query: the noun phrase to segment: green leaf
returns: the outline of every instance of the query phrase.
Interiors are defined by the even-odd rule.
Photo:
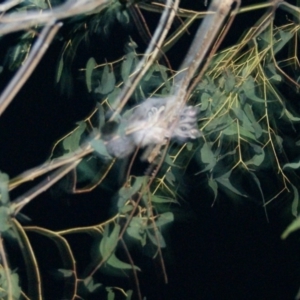
[[[113,71],[108,64],[104,67],[103,72],[104,73],[102,73],[100,85],[95,89],[95,93],[105,94],[109,94],[110,93],[114,90],[116,81],[115,76]]]
[[[87,62],[86,66],[85,75],[86,81],[88,92],[91,92],[92,90],[92,75],[93,71],[97,64],[94,58],[92,56]]]
[[[118,96],[120,93],[121,89],[117,87],[108,95],[108,102],[113,109],[116,109],[119,103],[116,103],[116,100]]]
[[[166,244],[164,239],[160,231],[156,230],[155,233],[155,235],[151,234],[149,230],[147,230],[147,234],[151,242],[155,245],[159,247],[164,248],[166,247]]]
[[[154,195],[152,195],[151,198],[151,202],[158,203],[179,203],[174,199],[170,198],[166,198]]]
[[[60,272],[63,276],[64,277],[69,277],[73,276],[73,272],[74,274],[73,270],[59,269],[58,268],[58,272]]]
[[[112,160],[112,158],[107,151],[106,147],[103,141],[102,140],[94,139],[90,141],[90,144],[95,151],[96,152],[100,155],[105,157],[107,158],[111,158]]]
[[[249,172],[257,186],[260,192],[263,202],[266,216],[268,222],[269,220],[265,204],[265,200],[263,192],[261,188],[261,185],[259,180],[254,172]]]
[[[0,295],[1,299],[12,299],[14,300],[21,299],[21,289],[19,285],[19,278],[18,274],[14,273],[9,269],[8,269],[6,273],[4,268],[1,264],[0,267]],[[10,281],[12,292],[9,296],[8,294],[8,280]],[[7,273],[9,274],[9,278],[7,278]]]
[[[82,121],[78,123],[79,125],[72,133],[63,140],[63,148],[69,152],[73,152],[79,148],[81,137],[86,128],[86,123]]]
[[[37,6],[39,8],[43,9],[47,9],[48,7],[47,2],[46,4],[46,0],[30,0],[30,2]]]
[[[114,253],[108,258],[107,263],[108,264],[113,267],[119,269],[132,269],[132,265],[129,264],[121,261],[116,257]],[[140,268],[134,265],[133,268],[136,270],[141,271]]]
[[[124,82],[127,80],[131,72],[133,65],[134,59],[136,55],[134,52],[130,52],[126,54],[125,58],[122,63],[121,68],[121,75]]]
[[[9,197],[8,186],[9,178],[7,174],[5,173],[0,172],[0,203],[1,205],[5,205],[9,203]]]
[[[201,161],[208,164],[204,169],[196,173],[195,175],[197,175],[199,174],[213,169],[217,162],[217,160],[214,153],[212,152],[210,144],[212,143],[204,143],[201,149],[200,148],[200,153]]]
[[[251,159],[244,163],[248,166],[249,165],[251,165],[260,166],[263,161],[265,157],[265,153],[263,149],[262,151],[263,152],[259,154],[255,154]]]
[[[279,147],[280,152],[282,152],[283,148],[283,138],[278,135],[275,135],[276,141]]]
[[[167,181],[170,185],[174,186],[175,181],[176,179],[174,175],[171,171],[168,171],[165,175]]]
[[[113,253],[118,243],[118,239],[120,231],[120,226],[119,224],[115,224],[112,232],[109,237],[109,234],[108,236],[109,226],[107,225],[106,224],[103,236],[103,237],[100,243],[100,252],[104,260],[107,260]]]
[[[241,90],[243,90],[247,98],[248,98],[254,101],[262,103],[265,103],[265,100],[258,97],[255,92],[255,83],[253,77],[249,76],[242,85]]]
[[[115,298],[115,294],[112,288],[106,288],[107,292],[108,292],[107,299],[108,300],[114,300]]]
[[[61,77],[64,65],[63,55],[59,61],[58,70],[57,68],[56,83],[58,83],[59,82]]]
[[[83,282],[87,290],[91,293],[95,291],[98,287],[102,286],[102,284],[98,283],[95,284],[93,278],[91,276],[87,276],[89,277],[85,278]]]
[[[225,92],[228,93],[232,91],[234,87],[236,82],[235,81],[235,77],[231,72],[227,72],[225,78],[226,79],[225,84]]]
[[[213,190],[214,196],[213,204],[215,202],[218,195],[218,185],[217,183],[213,178],[209,178],[208,183],[209,187]]]
[[[128,24],[130,20],[130,18],[127,11],[122,9],[123,10],[118,10],[116,14],[116,16],[119,22],[122,23]]]
[[[139,240],[143,247],[146,243],[145,224],[144,220],[140,217],[133,217],[130,223],[128,228],[126,230],[127,234],[135,239]]]
[[[126,229],[127,234],[133,238],[138,240],[140,241],[142,246],[144,246],[146,242],[145,238],[145,234],[141,232],[139,228],[137,227],[135,227],[131,226]]]
[[[134,184],[130,187],[126,186],[121,188],[118,193],[119,195],[119,199],[117,205],[119,209],[123,207],[126,202],[127,201],[135,194],[139,191],[145,179],[145,177],[143,176],[136,176],[135,179]]]
[[[223,134],[227,135],[231,136],[229,135],[233,135],[237,134],[238,130],[237,132],[237,127],[236,123],[232,123],[223,130]]]
[[[226,115],[225,115],[221,117],[215,118],[211,121],[210,121],[206,127],[206,130],[209,132],[214,130],[218,130],[219,131],[228,126],[228,124],[234,121],[230,118],[229,117],[227,113]]]
[[[273,75],[272,77],[268,78],[268,80],[274,80],[278,82],[281,82],[282,81],[282,77],[277,73],[277,69],[275,67],[274,63],[269,63],[267,66],[268,70],[270,70]]]
[[[260,125],[256,120],[252,109],[252,106],[248,104],[247,103],[244,107],[244,111],[246,115],[250,121],[252,126],[253,127],[256,138],[259,138],[262,134],[262,129]]]
[[[233,186],[229,180],[229,178],[231,175],[231,171],[232,173],[231,169],[230,171],[217,178],[214,179],[221,184],[234,193],[241,196],[246,197],[248,196],[244,194],[243,194],[234,187]]]
[[[282,169],[290,168],[294,169],[298,169],[300,166],[300,161],[297,163],[288,163],[283,166]]]
[[[287,31],[279,30],[280,37],[274,44],[273,51],[275,56],[283,47],[284,47],[293,36],[293,34],[291,32]]]
[[[127,205],[123,206],[120,210],[120,213],[125,214],[133,210],[133,206],[131,205]]]
[[[256,136],[252,133],[246,129],[242,126],[240,126],[239,129],[240,135],[244,137],[247,137],[251,139],[256,142],[257,140]]]
[[[131,300],[132,294],[133,296],[133,291],[132,290],[128,290],[127,292],[126,290],[126,300]]]
[[[156,227],[160,227],[166,224],[174,221],[174,216],[172,212],[165,212],[167,213],[162,213],[157,219],[155,222],[155,225],[154,227],[154,224],[150,224],[150,225],[146,227],[149,228],[154,228],[156,226]]]
[[[166,154],[165,157],[164,162],[171,166],[176,166],[173,162],[169,154]]]
[[[298,117],[293,116],[287,109],[283,109],[285,110],[283,111],[286,116],[287,116],[290,121],[294,121],[296,122],[300,121],[300,118]]]
[[[281,237],[283,239],[287,238],[289,234],[290,235],[293,232],[299,229],[300,229],[300,219],[298,216],[286,229],[282,234]]]
[[[236,115],[238,119],[242,122],[242,127],[249,131],[254,133],[255,131],[252,124],[245,113],[244,112],[241,108],[237,107],[233,108],[232,109]]]
[[[11,209],[7,207],[3,206],[0,206],[0,233],[2,233],[8,230],[12,226],[10,221],[11,217],[10,218],[11,210]]]
[[[200,148],[201,161],[206,164],[211,164],[215,165],[216,161],[214,154],[211,149],[211,143],[206,143],[208,142],[204,143],[201,149]]]
[[[190,151],[193,149],[193,143],[191,142],[187,142],[186,144],[186,148],[189,152]]]
[[[293,189],[294,195],[294,197],[291,208],[292,208],[292,215],[296,217],[298,217],[298,213],[299,199],[299,193],[297,188],[292,184],[291,185]]]

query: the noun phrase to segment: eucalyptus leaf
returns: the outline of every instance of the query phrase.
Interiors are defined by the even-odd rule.
[[[39,8],[44,9],[48,8],[48,4],[47,4],[46,0],[30,0],[30,2],[37,6]]]
[[[236,83],[234,74],[230,73],[232,72],[227,71],[226,73],[225,80],[225,92],[228,93],[232,91]]]
[[[165,175],[167,181],[170,185],[174,186],[175,180],[176,180],[174,174],[170,171],[168,171]]]
[[[117,258],[115,254],[113,253],[109,258],[106,263],[113,267],[119,269],[131,269],[133,268],[139,271],[142,271],[136,266],[131,266],[130,264],[123,262]]]
[[[9,178],[7,174],[5,173],[0,172],[0,205],[5,205],[9,203],[9,195],[8,186]]]
[[[107,292],[108,292],[107,296],[107,300],[114,300],[115,298],[115,294],[112,288],[106,288]]]
[[[133,291],[132,290],[128,290],[127,292],[126,290],[126,300],[131,300],[133,293]]]
[[[160,227],[164,225],[174,221],[174,216],[172,212],[167,212],[160,214],[160,215],[155,222],[156,227]],[[154,228],[154,225],[152,224],[147,227],[149,228]]]
[[[158,203],[178,203],[177,200],[171,198],[167,198],[154,195],[152,195],[151,198],[151,202]]]
[[[121,75],[124,82],[127,80],[130,74],[133,67],[134,57],[135,59],[136,55],[135,52],[130,52],[126,54],[121,66]]]
[[[113,71],[107,63],[104,68],[102,73],[100,85],[95,89],[95,93],[105,94],[109,94],[110,93],[114,90],[116,81],[115,76]]]
[[[19,276],[18,274],[11,271],[10,269],[6,270],[4,268],[1,264],[0,267],[0,297],[3,299],[12,299],[14,300],[21,299],[21,289],[19,281]],[[11,286],[12,294],[8,295],[8,281],[10,282]],[[9,277],[8,279],[7,277],[7,273]]]
[[[155,245],[161,248],[165,248],[166,246],[165,240],[164,239],[161,233],[157,230],[155,231],[155,235],[151,233],[150,234],[150,230],[147,230],[147,234],[151,242]]]
[[[65,277],[69,277],[73,276],[74,272],[73,270],[59,269],[58,268],[58,272],[62,274],[64,278]]]
[[[10,218],[11,220],[11,209],[7,207],[3,206],[0,206],[0,233],[2,233],[8,230],[12,226],[11,223]]]
[[[96,139],[92,139],[90,142],[90,144],[97,153],[98,154],[104,157],[113,159],[112,158],[107,151],[106,147],[103,141],[101,140]]]
[[[173,162],[173,161],[168,153],[167,155],[166,153],[165,157],[164,161],[166,161],[164,162],[171,166],[176,166]]]
[[[87,62],[86,66],[85,75],[86,81],[88,92],[91,92],[92,90],[92,75],[93,71],[97,64],[94,58],[92,56]]]
[[[120,231],[121,228],[119,224],[115,224],[113,229],[110,235],[108,235],[109,226],[107,225],[106,224],[103,236],[103,237],[100,243],[100,247],[99,247],[102,258],[106,260],[112,255],[117,245]]]
[[[108,98],[107,96],[108,102],[113,109],[116,109],[119,103],[116,103],[116,98],[117,100],[119,93],[120,95],[121,89],[117,87],[110,93],[109,92]]]
[[[140,217],[133,217],[130,223],[128,228],[126,230],[127,234],[135,239],[139,240],[140,241],[142,246],[144,246],[146,243],[146,239],[145,228],[146,228],[144,219]]]
[[[215,165],[216,161],[216,159],[212,150],[211,149],[211,143],[205,142],[200,150],[201,161],[206,164],[211,164]]]
[[[243,128],[246,128],[244,129],[254,133],[254,129],[251,122],[250,121],[242,109],[238,107],[236,107],[232,108],[237,117],[242,123]]]
[[[283,166],[282,169],[290,168],[294,169],[298,169],[300,166],[300,161],[297,163],[288,163]]]
[[[260,182],[258,178],[255,173],[250,171],[251,172],[249,172],[257,186],[260,192],[264,206],[266,217],[268,222],[268,220],[269,220],[265,204],[265,199],[261,186]]]
[[[253,77],[249,76],[245,81],[242,86],[241,90],[245,92],[246,97],[256,102],[263,103],[265,103],[265,100],[256,96],[255,85],[255,83]]]
[[[262,153],[258,154],[256,154],[249,160],[244,163],[248,166],[251,165],[260,166],[263,161],[265,157],[265,153],[263,150]]]
[[[284,111],[284,113],[290,121],[294,121],[296,122],[300,121],[300,117],[296,117],[291,114],[287,109],[284,109],[283,113]]]
[[[82,121],[78,123],[79,126],[69,135],[63,140],[63,145],[64,149],[68,152],[72,152],[76,151],[79,147],[82,134],[83,134],[86,129],[86,125],[85,122]]]
[[[299,229],[300,229],[300,219],[298,216],[286,229],[282,234],[281,237],[282,239],[286,239],[291,233]]]
[[[291,32],[287,31],[279,30],[279,32],[280,38],[274,43],[273,52],[275,56],[287,43],[288,43],[291,38],[292,40],[293,34]]]
[[[64,60],[62,55],[61,58],[60,58],[58,67],[56,77],[56,82],[57,84],[60,80],[62,73],[64,65]]]
[[[208,109],[211,97],[209,94],[204,92],[204,93],[201,94],[201,102],[200,111],[204,111]]]
[[[213,190],[214,195],[214,199],[213,202],[215,202],[218,195],[218,185],[216,181],[212,178],[209,178],[208,183],[209,187]]]
[[[298,217],[299,198],[299,192],[297,188],[292,184],[291,184],[293,191],[294,195],[292,204],[291,208],[292,210],[292,214],[294,217]]]
[[[231,170],[219,177],[215,178],[216,181],[221,184],[234,193],[241,196],[246,197],[248,196],[242,193],[233,186],[230,181],[229,178],[231,175],[232,170],[231,172]]]
[[[101,287],[103,285],[100,283],[96,283],[95,285],[93,278],[90,276],[89,276],[83,280],[83,282],[86,288],[90,293],[94,292],[97,288]]]
[[[125,186],[120,189],[118,193],[119,197],[118,203],[117,205],[119,209],[123,207],[126,202],[127,201],[135,194],[139,191],[145,179],[145,177],[143,176],[136,176],[135,179],[134,184],[131,186]]]

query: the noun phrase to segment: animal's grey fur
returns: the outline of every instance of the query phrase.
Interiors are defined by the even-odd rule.
[[[119,124],[119,129],[116,137],[112,138],[107,144],[107,150],[113,157],[123,158],[131,154],[134,150],[136,146],[144,147],[161,143],[162,145],[167,138],[173,138],[180,142],[185,142],[189,139],[194,139],[202,135],[201,134],[197,126],[197,119],[198,109],[192,106],[184,106],[180,112],[171,116],[165,110],[168,98],[152,98],[145,101],[134,109],[129,117],[124,117]]]

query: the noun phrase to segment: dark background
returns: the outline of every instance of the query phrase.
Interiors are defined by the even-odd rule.
[[[269,223],[260,202],[253,199],[239,199],[233,202],[228,195],[222,192],[212,208],[213,195],[206,186],[206,176],[192,176],[198,170],[191,167],[184,178],[182,184],[185,190],[184,199],[180,201],[180,207],[175,208],[175,221],[167,234],[168,247],[164,252],[169,282],[166,286],[163,282],[162,271],[159,262],[151,258],[147,250],[133,249],[136,264],[141,266],[140,282],[142,293],[148,300],[161,299],[294,299],[300,285],[299,234],[296,233],[283,242],[279,237],[291,220],[289,213],[290,202],[285,198],[278,198],[268,207]],[[87,92],[84,77],[78,76],[78,69],[84,67],[89,57],[94,56],[98,63],[115,59],[123,55],[124,44],[129,34],[139,46],[138,51],[142,51],[146,48],[133,24],[125,28],[116,21],[112,22],[108,35],[93,34],[87,44],[81,42],[70,72],[75,76],[70,95],[64,94],[55,82],[55,77],[58,59],[64,42],[74,24],[66,21],[58,37],[54,42],[32,76],[0,118],[0,169],[11,177],[40,164],[48,158],[53,144],[60,138],[74,128],[76,122],[85,118],[95,106],[95,99]],[[78,195],[67,194],[59,184],[40,196],[24,209],[23,213],[33,219],[29,224],[44,226],[53,230],[98,223],[110,214],[115,189],[97,189],[88,194]],[[33,235],[31,237],[44,274],[45,299],[59,299],[58,285],[51,274],[59,264],[53,246],[50,242]],[[245,14],[237,17],[222,47],[229,46],[239,39],[243,32],[257,20],[264,11]],[[79,270],[83,270],[85,265],[89,262],[89,246],[93,241],[87,237],[80,236],[69,240],[77,257]],[[191,35],[183,37],[180,46],[168,53],[168,57],[176,70],[189,46],[197,24],[190,29]],[[111,277],[100,274],[98,278],[103,284],[132,286],[133,280],[120,277]],[[150,28],[154,29],[158,18],[155,14],[145,13]],[[1,75],[1,89],[5,86],[13,74],[5,70]],[[193,1],[182,1],[181,7],[197,9],[204,8]],[[1,41],[8,48],[17,42],[17,34]],[[12,192],[11,196],[12,200],[30,187],[32,182]],[[281,11],[277,11],[278,22],[287,16]],[[12,262],[17,261],[11,249],[10,258]],[[243,1],[243,6],[255,1]],[[113,174],[108,180],[108,185],[112,183]]]

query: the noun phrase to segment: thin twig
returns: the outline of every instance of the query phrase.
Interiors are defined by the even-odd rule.
[[[46,173],[64,165],[71,163],[89,154],[95,150],[89,145],[88,146],[82,149],[81,148],[78,150],[72,153],[64,155],[61,157],[56,158],[50,161],[48,161],[34,168],[28,170],[22,173],[16,177],[12,179],[9,183],[9,189],[10,191],[21,184],[25,182],[30,181]]]
[[[79,164],[81,160],[74,161],[76,162],[71,163],[66,166],[62,167],[54,172],[45,179],[43,181],[27,192],[13,201],[12,200],[12,205],[14,209],[14,215],[17,215],[22,208],[26,205],[32,200],[40,194],[45,191],[58,181]]]
[[[110,0],[83,0],[79,1],[69,0],[65,3],[50,9],[41,11],[39,10],[22,12],[18,12],[10,13],[6,14],[0,18],[0,35],[2,35],[30,28],[34,26],[39,25],[47,24],[53,20],[60,20],[74,16],[79,15],[90,13],[91,14],[98,13],[110,4]]]
[[[116,110],[110,120],[114,119],[119,112],[120,112],[127,102],[129,98],[134,91],[137,85],[141,79],[153,63],[161,50],[164,41],[168,33],[178,8],[179,0],[175,0],[175,3],[171,0],[167,0],[167,2],[164,11],[156,28],[156,30],[146,51],[144,56],[135,69],[133,73],[134,75],[129,78],[125,84],[124,87],[115,102],[117,105]]]
[[[28,57],[28,58],[22,66],[17,72],[12,79],[3,92],[0,97],[0,116],[3,113],[15,96],[23,86],[26,82],[38,64],[48,48],[51,42],[55,36],[58,30],[62,25],[62,23],[54,24],[53,25],[54,21],[53,21],[44,27],[40,35],[34,45]]]

